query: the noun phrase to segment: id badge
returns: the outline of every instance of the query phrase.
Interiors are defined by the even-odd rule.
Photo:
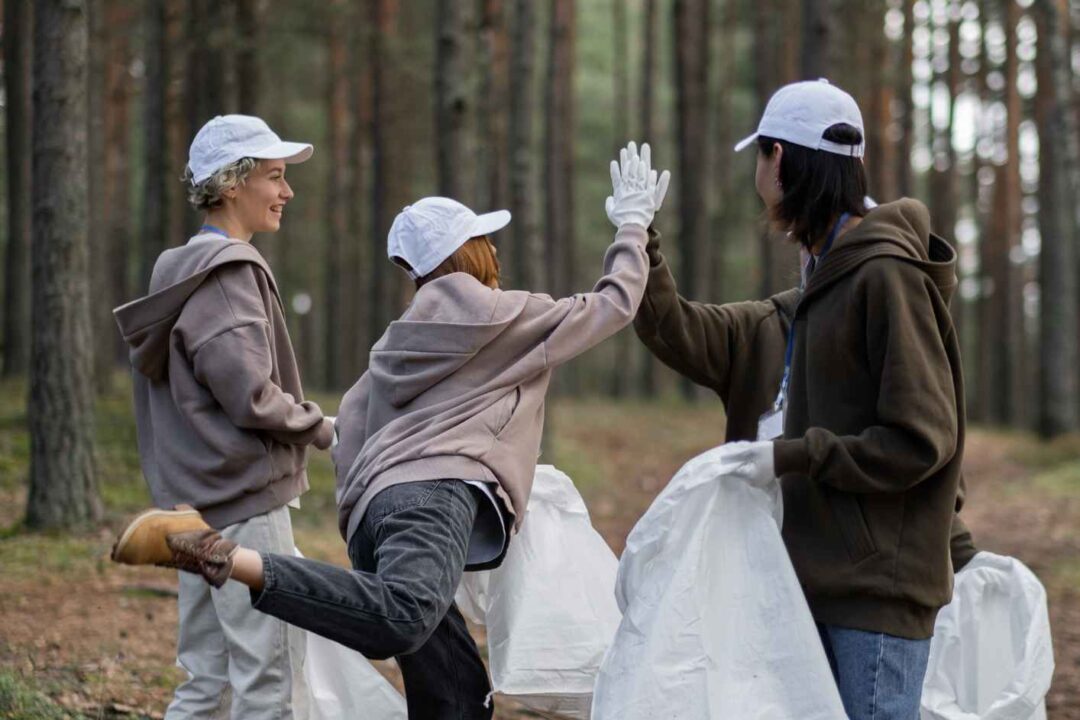
[[[759,420],[757,441],[766,441],[778,439],[783,435],[784,423],[784,410],[782,409],[769,411],[761,416]]]

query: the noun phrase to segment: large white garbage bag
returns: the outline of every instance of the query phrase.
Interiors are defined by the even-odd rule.
[[[319,635],[290,626],[302,634],[305,648],[304,652],[302,673],[306,686],[306,694],[294,693],[294,705],[297,717],[311,720],[407,720],[406,700],[387,679],[360,653]],[[299,688],[294,671],[294,691]],[[293,549],[296,555],[302,557],[300,549]]]
[[[603,664],[595,691],[592,718],[600,720],[653,720],[666,717],[693,720],[841,720],[846,718],[819,636],[779,533],[782,511],[778,481],[765,491],[727,475],[733,468],[722,445],[691,460],[675,476],[630,533],[619,567],[616,595],[624,617]]]
[[[486,626],[490,669],[494,692],[504,694],[535,710],[564,717],[587,718],[595,679],[605,652],[621,619],[613,594],[618,561],[601,536],[593,528],[584,502],[568,476],[550,465],[537,466],[527,513],[518,535],[513,538],[503,564],[496,570],[465,574],[456,597],[460,610],[472,620]]]
[[[1045,696],[1050,686],[1054,665],[1045,589],[1033,573],[1020,560],[980,551],[956,576],[953,599],[937,616],[921,702],[921,717],[925,720],[1046,720]]]

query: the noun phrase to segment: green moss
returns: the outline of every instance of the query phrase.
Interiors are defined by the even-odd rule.
[[[0,671],[0,718],[15,720],[64,720],[68,718],[81,717],[70,714],[16,675],[8,671]]]

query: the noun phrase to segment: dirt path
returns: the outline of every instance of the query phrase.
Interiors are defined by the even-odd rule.
[[[68,709],[94,717],[132,716],[160,717],[181,674],[175,666],[175,577],[162,570],[115,566],[106,559],[112,535],[108,528],[95,535],[76,539],[17,534],[0,539],[0,672],[35,686]],[[1064,481],[1046,480],[1047,460],[1032,442],[1012,436],[976,433],[969,440],[966,469],[970,493],[965,516],[981,548],[1021,558],[1041,577],[1049,592],[1057,671],[1047,703],[1051,720],[1080,720],[1080,487],[1069,475]],[[627,532],[682,461],[715,443],[723,418],[716,409],[667,411],[657,408],[581,403],[558,407],[554,419],[560,451],[554,460],[580,483],[597,526],[617,553],[622,548]],[[342,562],[345,556],[331,519],[307,518],[298,523],[298,543],[310,557]],[[5,490],[0,498],[0,527],[12,525],[22,507],[22,494]],[[500,701],[497,718],[532,717]],[[1068,446],[1054,448],[1058,462],[1080,457]]]

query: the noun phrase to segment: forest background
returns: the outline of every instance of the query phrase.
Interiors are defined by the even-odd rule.
[[[1012,552],[1042,572],[1055,614],[1076,600],[1080,471],[1077,277],[1080,273],[1080,3],[1076,0],[325,0],[3,0],[3,161],[0,165],[0,489],[5,560],[65,549],[72,529],[107,528],[146,500],[133,448],[127,356],[110,309],[144,293],[154,259],[163,249],[183,243],[198,225],[180,179],[192,135],[213,115],[236,112],[261,115],[283,138],[314,142],[315,157],[287,174],[295,192],[280,233],[255,237],[279,281],[304,381],[330,409],[365,368],[369,347],[409,301],[410,283],[385,258],[385,237],[396,212],[424,194],[450,195],[481,211],[507,207],[515,220],[496,236],[506,286],[563,295],[591,288],[613,233],[603,211],[610,159],[629,138],[653,143],[655,165],[673,170],[672,189],[656,223],[684,296],[711,303],[764,297],[797,282],[796,249],[766,228],[752,182],[754,153],[733,154],[733,143],[752,131],[770,94],[788,81],[826,77],[855,96],[864,112],[870,193],[879,203],[910,195],[929,205],[934,229],[960,250],[960,290],[951,307],[964,350],[968,418],[978,426],[969,449],[974,526],[995,550]],[[630,328],[559,373],[548,441],[557,463],[572,471],[613,548],[680,461],[723,437],[719,402],[652,360]],[[1055,632],[1068,669],[1052,709],[1080,708],[1080,641],[1066,615],[1055,615]],[[25,650],[14,633],[0,637],[0,668]],[[315,508],[329,513],[333,498],[315,463]],[[659,416],[670,445],[646,458]],[[94,577],[122,595],[128,576],[106,580],[98,562]],[[315,522],[308,542],[317,547],[326,530]],[[27,584],[20,597],[35,598],[39,585]],[[623,426],[623,441],[604,434]]]

